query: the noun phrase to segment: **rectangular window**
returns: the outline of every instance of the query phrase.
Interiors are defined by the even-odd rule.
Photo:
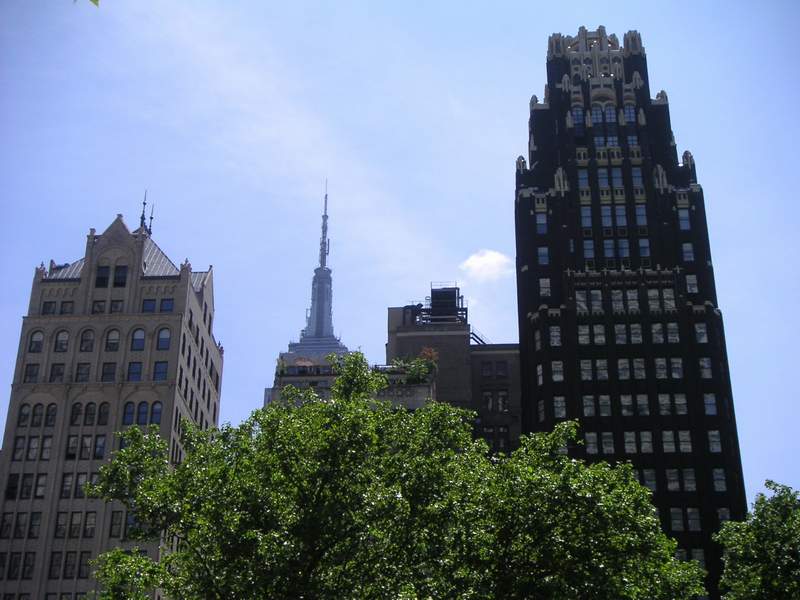
[[[541,386],[542,384],[543,386],[543,367],[540,363],[536,368],[537,372],[537,385]]]
[[[505,361],[495,361],[495,372],[497,378],[506,378],[508,375],[508,363]]]
[[[615,221],[617,227],[627,227],[627,218],[626,207],[623,205],[615,205],[614,211],[615,213]],[[619,188],[623,187],[622,178],[620,172],[619,179],[619,183],[616,182],[616,175],[614,186]],[[614,169],[614,171],[619,171],[619,169]]]
[[[725,470],[722,468],[715,468],[712,470],[713,482],[713,487],[715,492],[723,492],[727,491],[727,486],[726,481]]]
[[[554,347],[561,346],[561,330],[560,326],[550,326],[549,329],[550,346]]]
[[[128,267],[124,265],[117,265],[114,269],[113,287],[118,288],[122,288],[126,286],[127,281]]]
[[[19,474],[15,473],[11,473],[8,477],[7,484],[5,492],[5,500],[15,500],[17,497],[19,482]]]
[[[543,212],[537,212],[535,216],[536,230],[536,234],[547,234],[547,214]]]
[[[612,186],[615,188],[621,189],[624,187],[621,168],[615,166],[612,170]],[[621,225],[617,222],[618,226]],[[617,145],[616,143],[612,145]],[[624,213],[624,206],[623,211]]]
[[[586,432],[585,436],[586,454],[598,454],[598,444],[597,433],[593,432]]]
[[[707,327],[705,323],[696,323],[694,324],[696,343],[707,343],[708,341]]]
[[[676,453],[675,432],[671,430],[663,430],[662,433],[662,449],[664,453]]]
[[[109,531],[109,538],[120,538],[122,533],[123,513],[122,511],[113,511],[112,513]]]
[[[564,396],[555,396],[553,399],[553,409],[555,418],[566,418],[566,405]]]
[[[156,308],[156,299],[143,299],[142,304],[142,313],[151,313],[155,312]]]
[[[630,326],[630,339],[632,344],[642,344],[642,329],[641,324],[637,323],[632,323]]]
[[[701,527],[700,512],[698,508],[693,508],[691,507],[686,509],[687,516],[688,530],[691,531],[701,531]]]
[[[694,262],[694,254],[693,243],[687,242],[682,244],[682,258],[684,262]]]
[[[580,211],[580,215],[581,227],[587,229],[592,229],[592,212],[590,206],[581,206]]]
[[[25,444],[26,438],[23,436],[17,436],[14,440],[14,444],[12,456],[12,461],[18,461],[22,460],[25,453]]]
[[[652,431],[639,431],[640,439],[640,452],[642,453],[649,454],[653,452],[653,446]]]
[[[656,475],[654,469],[647,468],[642,470],[642,477],[643,485],[652,491],[656,491]]]
[[[667,339],[668,343],[674,344],[680,342],[679,330],[677,322],[668,322],[667,325]]]
[[[611,293],[612,307],[612,311],[616,313],[620,313],[624,311],[624,305],[623,294],[622,290],[612,290]]]
[[[601,223],[602,227],[610,228],[613,224],[612,217],[612,207],[608,205],[602,205],[601,208]]]
[[[710,357],[702,357],[698,359],[698,363],[701,379],[712,379],[712,366]]]
[[[630,360],[627,358],[620,358],[617,365],[618,379],[621,380],[630,380]]]
[[[64,363],[55,363],[51,365],[51,370],[49,380],[50,383],[62,383],[64,379],[64,371],[65,367]]]
[[[655,370],[655,375],[657,379],[667,379],[667,362],[665,358],[654,358]]]
[[[106,442],[106,438],[104,434],[100,434],[95,437],[94,444],[93,459],[100,460],[104,458],[105,448]]]
[[[622,416],[633,416],[634,413],[633,408],[633,400],[631,395],[621,395],[620,400],[621,412]]]
[[[589,181],[588,170],[584,169],[578,169],[578,184],[580,189],[589,189]],[[587,226],[591,228],[591,224]]]
[[[541,246],[537,248],[537,260],[539,265],[549,265],[549,248],[545,246]]]
[[[650,257],[650,246],[649,239],[645,238],[639,238],[639,253],[640,257],[645,258]]]
[[[48,579],[59,579],[61,574],[63,555],[61,551],[56,551],[51,553],[51,554],[48,572]]]
[[[88,479],[87,473],[78,473],[76,476],[75,494],[74,495],[75,498],[84,498],[85,496],[84,487],[87,483]]]
[[[81,382],[88,382],[90,378],[90,363],[77,363],[76,368],[75,381],[80,383]]]
[[[576,290],[575,293],[576,304],[576,308],[577,312],[582,313],[588,312],[587,293],[585,290]]]
[[[82,460],[86,460],[90,459],[91,455],[92,443],[92,435],[82,435],[80,441],[80,445],[79,458]]]
[[[69,473],[65,473],[62,478],[62,481],[60,493],[60,498],[65,499],[70,498],[72,494],[73,478],[73,474]]]
[[[101,314],[105,313],[105,301],[92,301],[92,314]]]
[[[696,491],[696,483],[695,470],[692,468],[683,468],[682,471],[683,483],[683,487],[684,491],[689,491],[691,492]]]
[[[601,437],[601,448],[603,454],[613,454],[615,450],[614,449],[614,441],[612,432],[602,432]]]
[[[481,371],[482,377],[489,378],[493,377],[493,363],[490,361],[482,361],[481,366]]]
[[[51,315],[55,314],[56,310],[56,301],[46,301],[42,303],[42,308],[41,315]]]
[[[599,381],[608,380],[608,368],[606,359],[597,359],[595,364],[596,370],[597,380]]]
[[[29,499],[32,497],[34,478],[34,474],[23,474],[22,476],[19,499]]]
[[[687,402],[686,395],[682,393],[676,393],[674,396],[674,408],[675,414],[680,415],[686,415],[688,411],[687,410]]]
[[[174,308],[174,298],[162,298],[160,301],[160,312],[165,313],[169,313],[173,312]]]
[[[676,308],[674,288],[665,288],[662,290],[663,302],[665,311],[674,311]]]
[[[669,394],[658,394],[659,416],[667,416],[672,414],[672,405],[671,400]]]
[[[649,416],[650,412],[649,409],[649,405],[648,396],[645,394],[637,394],[636,398],[637,402],[637,411],[638,415],[643,416]]]
[[[602,291],[598,289],[590,290],[589,299],[590,297],[590,308],[592,313],[601,313],[603,308],[602,305]]]
[[[579,345],[589,345],[591,340],[590,339],[590,329],[589,325],[578,325],[578,341]]]
[[[717,509],[717,514],[720,525],[725,522],[731,519],[730,509],[726,507],[722,507]]]
[[[671,375],[673,379],[683,379],[683,364],[681,358],[670,358],[671,371]]]
[[[704,411],[706,415],[718,415],[717,407],[716,398],[714,393],[706,393],[703,395],[704,399]]]
[[[635,313],[639,311],[639,307],[638,290],[634,289],[626,290],[626,297],[628,312]]]
[[[609,188],[608,168],[597,168],[598,186],[601,188]]]
[[[590,395],[585,395],[582,397],[583,409],[583,417],[592,417],[596,416],[596,407],[595,400],[594,396]]]
[[[167,379],[168,371],[168,361],[157,361],[154,363],[153,376],[153,381],[164,381]]]
[[[686,275],[686,283],[687,293],[693,294],[699,292],[697,280],[697,276],[693,274],[688,274],[690,275]]]
[[[637,452],[636,439],[636,432],[627,431],[623,434],[625,454],[634,454]]]
[[[67,439],[67,443],[65,457],[66,460],[73,460],[77,457],[78,447],[78,435],[69,435]]]
[[[678,430],[679,450],[682,453],[691,453],[692,451],[691,435],[690,431],[686,430]]]
[[[102,363],[101,382],[114,382],[116,378],[116,363],[110,362]]]
[[[72,512],[70,518],[69,530],[69,534],[68,534],[70,538],[79,538],[81,533],[82,527],[82,522],[83,512]]]
[[[560,382],[564,380],[563,363],[562,361],[552,361],[551,366],[552,380],[555,382]]]
[[[708,438],[708,442],[709,452],[714,453],[721,453],[722,450],[721,445],[721,438],[719,430],[710,430],[707,434]]]
[[[652,343],[659,344],[664,343],[665,339],[664,335],[663,324],[659,323],[651,323],[651,337]]]
[[[604,417],[613,415],[612,414],[610,395],[599,395],[599,412],[600,416]]]
[[[651,288],[647,290],[648,302],[648,311],[657,313],[661,311],[661,302],[659,293],[658,289]]]
[[[689,210],[684,208],[682,209],[678,209],[678,217],[679,229],[683,231],[687,231],[691,229],[690,222]]]
[[[601,324],[594,324],[593,329],[594,341],[595,345],[605,345],[606,341],[605,334],[605,326]]]
[[[38,381],[39,365],[37,364],[30,363],[25,365],[23,377],[23,383],[34,383]]]
[[[595,257],[594,243],[593,240],[583,240],[583,249],[584,259],[594,259]]]
[[[627,344],[627,326],[624,324],[614,324],[615,344],[619,345],[623,345]]]
[[[68,512],[58,512],[54,531],[54,538],[58,539],[66,537],[67,526]]]
[[[78,579],[85,579],[89,577],[90,571],[90,567],[89,562],[91,554],[87,551],[82,551],[79,556],[78,573]]]
[[[549,297],[551,294],[550,278],[539,278],[539,293],[541,297]]]
[[[65,553],[65,558],[63,574],[63,579],[73,579],[75,576],[75,570],[77,558],[77,553],[74,551],[69,551]]]
[[[673,492],[680,491],[681,487],[679,473],[679,469],[666,469],[665,471],[667,482],[667,490]]]
[[[123,300],[111,300],[110,305],[110,313],[114,314],[122,312],[123,308]]]
[[[74,313],[74,301],[62,301],[60,305],[60,314],[65,315],[69,315]]]
[[[630,257],[630,251],[629,240],[625,239],[618,239],[617,244],[618,254],[620,258],[624,259]]]
[[[646,205],[639,204],[635,206],[635,211],[636,225],[642,227],[647,226],[647,218]]]
[[[96,270],[95,287],[100,288],[107,288],[109,284],[110,270],[110,266],[98,266]]]
[[[634,147],[638,146],[639,141],[637,135],[628,135],[627,138],[627,143],[629,147]],[[628,121],[631,122],[633,121]]]
[[[683,509],[679,508],[670,508],[670,527],[672,531],[684,531]]]
[[[604,239],[603,242],[603,247],[604,257],[612,259],[615,258],[615,240],[611,239]]]
[[[128,364],[127,381],[137,382],[142,380],[142,362],[129,362]]]
[[[644,358],[633,358],[633,369],[634,379],[639,380],[643,380],[646,378],[645,363]]]
[[[642,171],[640,167],[632,167],[631,171],[632,175],[632,182],[634,187],[643,187]]]
[[[537,410],[538,420],[541,424],[545,419],[545,408],[544,403],[542,400],[538,400],[537,403]]]
[[[601,148],[605,147],[606,140],[604,136],[602,135],[595,135],[594,138],[594,143],[596,148]]]

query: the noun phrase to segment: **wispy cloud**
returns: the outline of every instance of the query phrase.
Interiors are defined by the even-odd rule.
[[[465,273],[468,278],[478,282],[490,282],[509,277],[513,272],[512,262],[511,258],[500,252],[488,249],[481,249],[470,256],[458,266]]]

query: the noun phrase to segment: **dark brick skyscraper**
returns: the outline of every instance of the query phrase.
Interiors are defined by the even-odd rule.
[[[652,493],[665,531],[678,540],[682,553],[705,564],[710,596],[716,599],[721,553],[711,539],[723,520],[744,518],[746,504],[721,312],[718,308],[702,190],[697,181],[693,156],[685,151],[680,162],[671,128],[667,95],[662,90],[651,100],[646,58],[639,33],[625,33],[622,45],[602,27],[592,33],[581,27],[576,37],[553,34],[549,39],[545,98],[530,100],[529,157],[517,160],[515,212],[516,222],[518,296],[524,431],[550,430],[559,419],[580,419],[585,443],[569,451],[588,460],[631,461]]]

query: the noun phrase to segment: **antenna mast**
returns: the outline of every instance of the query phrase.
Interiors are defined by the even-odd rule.
[[[324,210],[322,218],[322,230],[320,243],[319,260],[319,264],[321,268],[325,268],[327,265],[327,257],[329,253],[328,227],[327,223],[328,219],[327,208],[328,204],[327,177],[325,181]]]

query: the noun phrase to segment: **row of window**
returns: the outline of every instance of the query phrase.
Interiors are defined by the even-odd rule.
[[[15,436],[12,452],[12,461],[20,461],[24,460],[31,461],[39,460],[43,461],[47,461],[51,458],[52,440],[52,436],[48,435],[44,436],[31,436],[26,438],[25,436]]]
[[[130,337],[130,351],[143,351],[145,347],[146,334],[144,329],[138,328],[132,331]],[[87,329],[81,333],[79,343],[79,352],[93,352],[95,343],[95,334],[93,330]],[[117,352],[120,347],[120,334],[118,329],[112,329],[105,335],[105,352]],[[59,353],[69,351],[69,334],[65,329],[56,333],[53,345],[53,351]],[[29,338],[28,353],[39,353],[43,351],[44,333],[40,331],[33,331]],[[156,344],[156,350],[163,351],[170,350],[171,333],[168,328],[162,328],[157,331]]]
[[[109,403],[104,402],[99,405],[99,410],[95,402],[89,402],[84,405],[79,402],[74,402],[71,408],[70,415],[70,426],[78,426],[82,423],[86,426],[92,426],[96,424],[102,426],[108,424],[110,408]]]
[[[631,257],[629,239],[617,239],[615,247],[615,240],[606,239],[603,246],[604,257],[608,259],[622,258],[626,259]],[[695,257],[693,242],[684,242],[681,246],[681,257],[684,263],[694,263]],[[590,239],[583,239],[583,259],[588,260],[594,260],[597,256],[594,240]],[[537,246],[537,265],[546,266],[550,265],[550,250],[548,246]],[[640,258],[649,258],[651,254],[650,240],[646,238],[638,238],[638,254]]]
[[[32,408],[30,404],[24,403],[19,408],[17,423],[17,427],[40,427],[44,424],[45,427],[54,427],[57,415],[57,407],[55,403],[49,404],[46,409],[42,403],[34,404]]]
[[[508,362],[504,360],[502,361],[481,361],[481,375],[485,378],[498,378],[500,379],[508,377]]]
[[[76,435],[68,435],[65,454],[65,460],[101,460],[104,458],[106,445],[106,437],[103,433],[95,436],[89,435],[80,436]]]
[[[38,539],[41,527],[42,513],[37,511],[29,513],[25,512],[16,513],[10,512],[3,513],[0,519],[0,539],[9,539],[13,537],[15,539]]]
[[[31,580],[35,569],[35,552],[9,552],[11,553],[0,552],[0,580]],[[28,594],[19,594],[20,600],[25,596],[30,597]]]
[[[650,342],[654,344],[661,344],[665,343],[675,344],[680,343],[679,327],[677,322],[668,322],[666,323],[651,323],[650,330]],[[642,324],[637,323],[617,324],[613,325],[614,337],[614,343],[618,345],[637,344],[643,344]],[[592,325],[578,325],[578,345],[606,345],[606,326],[602,323]],[[560,347],[562,343],[561,327],[557,325],[549,326],[549,346],[554,347]],[[708,332],[706,323],[694,323],[695,342],[703,344],[708,342]],[[534,335],[535,350],[541,349],[541,337],[537,330]]]
[[[117,362],[104,362],[101,366],[101,372],[97,381],[104,382],[117,382]],[[131,361],[128,365],[125,381],[138,382],[143,380],[143,363],[138,361]],[[53,362],[47,382],[52,383],[63,383],[65,379],[65,372],[66,364]],[[23,383],[37,383],[39,379],[40,364],[36,363],[29,363],[24,366]],[[152,381],[166,381],[168,374],[168,361],[154,361],[152,375]],[[91,363],[76,363],[74,382],[89,382],[91,373]]]
[[[18,499],[22,500],[34,498],[39,499],[44,498],[47,482],[47,473],[34,474],[28,473],[25,474],[11,473],[8,477],[5,493],[5,500],[14,500]]]
[[[496,427],[492,426],[486,426],[482,428],[482,436],[489,444],[490,448],[494,451],[502,451],[508,449],[509,445],[509,430],[507,426],[500,426]]]
[[[666,454],[676,453],[693,453],[691,434],[690,430],[661,430],[662,452]],[[623,431],[623,445],[625,454],[653,454],[653,431]],[[587,454],[601,454],[612,455],[616,453],[613,432],[586,432],[584,440]],[[707,446],[709,453],[722,453],[721,436],[719,430],[708,430],[707,435]]]
[[[611,291],[611,308],[614,313],[638,313],[640,309],[638,289],[630,289],[624,290],[616,289]],[[603,311],[602,290],[592,290],[590,295],[586,296],[585,290],[576,290],[576,301],[581,312],[587,312],[587,308],[591,306],[592,312],[598,313]],[[657,312],[663,310],[675,310],[674,301],[674,291],[667,287],[672,293],[662,294],[657,305],[656,300],[658,296],[656,288],[655,293],[648,289],[648,307],[651,312]],[[686,292],[690,294],[698,294],[699,290],[697,275],[688,273],[685,277]],[[539,278],[539,293],[541,297],[549,297],[552,291],[550,278]],[[670,306],[670,299],[672,299],[672,308],[667,309],[666,306]]]
[[[482,402],[484,410],[488,412],[499,412],[504,413],[509,411],[509,397],[508,390],[495,390],[493,391],[487,390],[482,391]]]
[[[143,299],[141,312],[146,313],[155,313],[158,305],[158,312],[165,313],[171,313],[174,309],[174,298],[163,298],[157,303],[156,299]],[[108,303],[108,312],[112,314],[123,313],[124,301],[120,299],[114,299],[107,302],[104,300],[93,300],[91,307],[91,314],[105,314]],[[74,313],[74,301],[61,301],[58,307],[58,314],[65,315],[69,315]],[[52,315],[56,314],[56,301],[44,301],[42,304],[41,315]]]
[[[655,357],[653,361],[655,379],[682,379],[684,376],[683,359],[678,357],[667,358],[663,357]],[[644,380],[648,377],[644,358],[619,358],[617,362],[617,380]],[[581,381],[609,381],[608,359],[581,359],[579,363],[580,377]],[[550,369],[551,381],[557,383],[565,381],[564,361],[556,360],[550,362]],[[701,379],[709,379],[713,378],[711,358],[702,356],[698,361],[698,368]],[[536,366],[537,385],[541,386],[544,382],[544,375],[543,364]]]
[[[76,551],[55,551],[51,553],[48,574],[48,579],[76,579],[85,579],[89,577],[90,573],[90,565],[91,553],[87,551],[76,552]]]
[[[136,407],[133,402],[128,402],[124,405],[123,414],[123,425],[133,425],[135,416],[136,425],[160,424],[162,415],[162,403],[157,401],[151,404],[142,400]]]
[[[608,417],[618,414],[625,417],[634,416],[651,416],[649,395],[645,394],[621,394],[618,399],[618,408],[614,410],[614,404],[610,395],[601,394],[597,396],[593,395],[586,395],[582,396],[581,410],[584,417]],[[669,394],[661,393],[657,395],[658,416],[688,415],[686,395],[681,393]],[[567,419],[566,396],[554,396],[552,400],[552,410],[555,419]],[[704,393],[703,398],[704,414],[708,416],[714,416],[718,414],[717,400],[715,393]],[[545,401],[540,399],[537,403],[538,422],[543,422],[545,418]]]

